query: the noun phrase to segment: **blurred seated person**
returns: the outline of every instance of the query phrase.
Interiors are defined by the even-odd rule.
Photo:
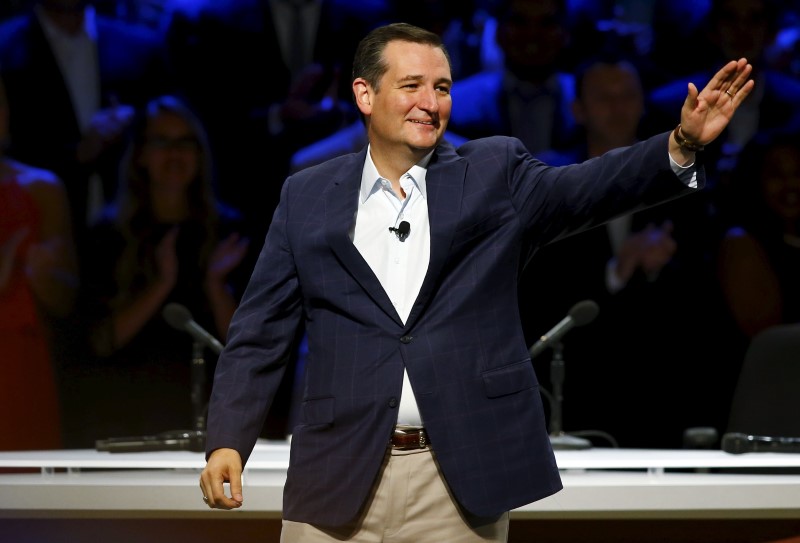
[[[206,134],[197,117],[182,101],[170,96],[161,96],[148,103],[137,119],[121,172],[120,190],[115,202],[106,208],[92,230],[92,248],[83,254],[86,312],[90,321],[89,344],[96,361],[83,378],[87,391],[79,408],[88,411],[78,418],[94,434],[89,439],[148,434],[191,427],[192,414],[190,370],[193,357],[193,337],[169,326],[162,316],[164,306],[173,301],[188,308],[194,320],[224,343],[226,332],[249,272],[245,265],[249,244],[239,212],[217,200],[212,190],[212,164]],[[215,360],[206,351],[207,368],[210,376]]]
[[[721,59],[745,57],[753,63],[754,90],[720,138],[719,143],[704,153],[710,172],[716,203],[724,213],[730,175],[735,167],[736,156],[755,134],[766,130],[781,131],[800,131],[800,80],[771,66],[766,55],[778,32],[781,12],[780,4],[772,0],[711,0],[710,8],[698,40],[705,39],[705,43],[695,40],[692,49],[704,66],[717,63]],[[707,76],[707,72],[698,72],[655,88],[648,96],[647,111],[647,126],[655,128],[670,120],[674,106],[680,107],[689,81],[703,81]]]
[[[726,306],[741,339],[748,340],[770,326],[800,322],[800,199],[800,133],[782,134],[759,134],[742,152],[732,179],[732,188],[736,193],[733,208],[738,211],[726,230],[720,244],[717,271]]]
[[[712,346],[715,301],[707,293],[712,291],[712,272],[707,264],[710,245],[706,243],[709,229],[704,194],[698,193],[636,213],[621,216],[604,225],[550,244],[537,252],[521,278],[521,309],[531,343],[563,318],[574,304],[586,298],[596,301],[601,309],[595,321],[573,331],[565,338],[563,355],[568,366],[563,411],[565,430],[599,430],[611,435],[622,447],[681,448],[683,429],[692,426],[724,424],[727,412],[725,376],[715,377],[718,369]],[[590,58],[576,70],[576,99],[572,107],[584,141],[571,150],[538,153],[536,157],[555,167],[584,161],[637,142],[644,109],[644,93],[636,66],[616,52]],[[548,354],[533,360],[544,387],[548,388]],[[687,326],[686,322],[702,322],[704,326]],[[675,389],[683,390],[679,400],[674,398]],[[670,403],[669,411],[660,405]],[[735,369],[728,376],[735,380]]]
[[[49,319],[66,317],[73,309],[78,285],[76,253],[72,236],[68,202],[62,182],[51,172],[30,166],[11,159],[3,153],[8,143],[8,106],[2,84],[0,84],[0,343],[3,349],[0,388],[0,450],[60,449],[63,445],[58,380],[58,363]]]
[[[503,68],[483,71],[459,81],[452,89],[453,102],[462,106],[453,108],[449,125],[452,130],[469,139],[493,135],[507,135],[519,138],[530,152],[535,153],[549,149],[562,149],[574,143],[575,125],[570,109],[574,94],[574,78],[569,72],[567,61],[569,38],[566,0],[545,0],[537,2],[522,0],[503,0],[498,8],[496,39],[504,55]]]
[[[176,75],[182,94],[199,114],[208,128],[219,171],[224,182],[217,189],[221,197],[239,209],[265,232],[273,209],[277,204],[282,183],[286,175],[291,154],[345,126],[357,118],[349,84],[353,54],[359,37],[384,20],[388,12],[388,0],[371,0],[355,2],[351,0],[204,0],[175,8],[167,25],[166,34],[171,66]],[[269,168],[264,168],[264,151],[269,150]]]
[[[117,172],[124,145],[124,134],[131,121],[134,109],[143,105],[147,99],[170,88],[165,68],[165,51],[158,33],[150,28],[97,13],[90,0],[35,0],[27,10],[0,24],[0,65],[3,69],[10,108],[11,156],[26,163],[53,171],[63,182],[68,194],[76,243],[81,246],[89,223],[103,205],[111,200],[116,190]]]

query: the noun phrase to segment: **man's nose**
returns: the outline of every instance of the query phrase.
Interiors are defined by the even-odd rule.
[[[419,108],[426,111],[434,112],[438,111],[439,107],[438,98],[436,90],[432,88],[425,88],[421,93],[418,105]]]

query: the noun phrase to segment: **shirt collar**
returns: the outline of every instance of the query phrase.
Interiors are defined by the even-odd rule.
[[[379,191],[382,185],[381,181],[383,178],[378,171],[371,157],[370,148],[368,144],[365,163],[362,172],[362,177],[360,191],[360,201],[362,204],[367,201],[370,196]],[[426,191],[426,182],[427,168],[433,154],[434,150],[432,150],[416,164],[409,169],[404,175],[409,177],[414,183],[423,198],[427,198]]]

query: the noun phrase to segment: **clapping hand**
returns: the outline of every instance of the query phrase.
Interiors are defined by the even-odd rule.
[[[211,254],[207,275],[208,280],[214,282],[220,282],[235,268],[240,264],[247,252],[249,245],[249,239],[240,237],[239,233],[233,233],[219,243]]]

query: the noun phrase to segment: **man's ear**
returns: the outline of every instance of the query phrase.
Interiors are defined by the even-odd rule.
[[[360,111],[363,115],[368,115],[371,113],[372,105],[372,87],[362,78],[358,78],[353,81],[352,87],[355,101]]]

